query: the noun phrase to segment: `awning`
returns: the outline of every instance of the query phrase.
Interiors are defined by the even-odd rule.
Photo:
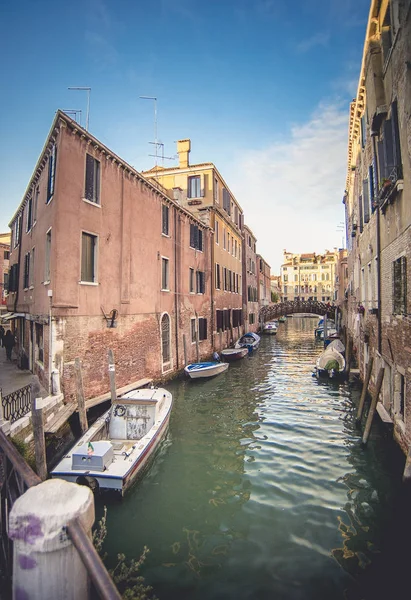
[[[12,319],[19,318],[23,318],[25,317],[25,313],[14,313],[8,312],[10,313],[5,313],[4,315],[0,315],[0,319],[4,321],[8,321]]]

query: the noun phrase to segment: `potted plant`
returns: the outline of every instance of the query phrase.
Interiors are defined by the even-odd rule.
[[[365,308],[362,304],[358,304],[357,311],[359,314],[364,315],[365,313]]]

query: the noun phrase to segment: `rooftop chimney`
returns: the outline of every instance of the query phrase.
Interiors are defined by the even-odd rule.
[[[189,165],[189,155],[191,148],[191,143],[190,139],[186,139],[177,141],[177,152],[179,156],[179,168],[187,168]]]

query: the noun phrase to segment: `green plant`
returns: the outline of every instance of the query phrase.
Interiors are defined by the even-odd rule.
[[[152,593],[152,587],[145,585],[143,576],[139,575],[139,571],[150,551],[145,545],[139,559],[132,559],[128,562],[125,555],[121,553],[117,555],[117,563],[114,568],[108,571],[124,600],[158,600]],[[107,532],[107,508],[105,505],[103,515],[93,533],[92,537],[93,543],[103,562],[107,557],[107,553],[103,552],[103,547]]]
[[[37,472],[35,458],[34,454],[30,447],[30,445],[23,441],[16,438],[10,438],[14,446],[24,459],[35,472]]]

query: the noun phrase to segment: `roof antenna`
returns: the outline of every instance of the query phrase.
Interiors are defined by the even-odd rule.
[[[90,97],[91,87],[68,87],[69,90],[74,90],[87,91],[87,102],[86,123],[85,128],[88,132],[89,128],[89,122],[90,102]]]

